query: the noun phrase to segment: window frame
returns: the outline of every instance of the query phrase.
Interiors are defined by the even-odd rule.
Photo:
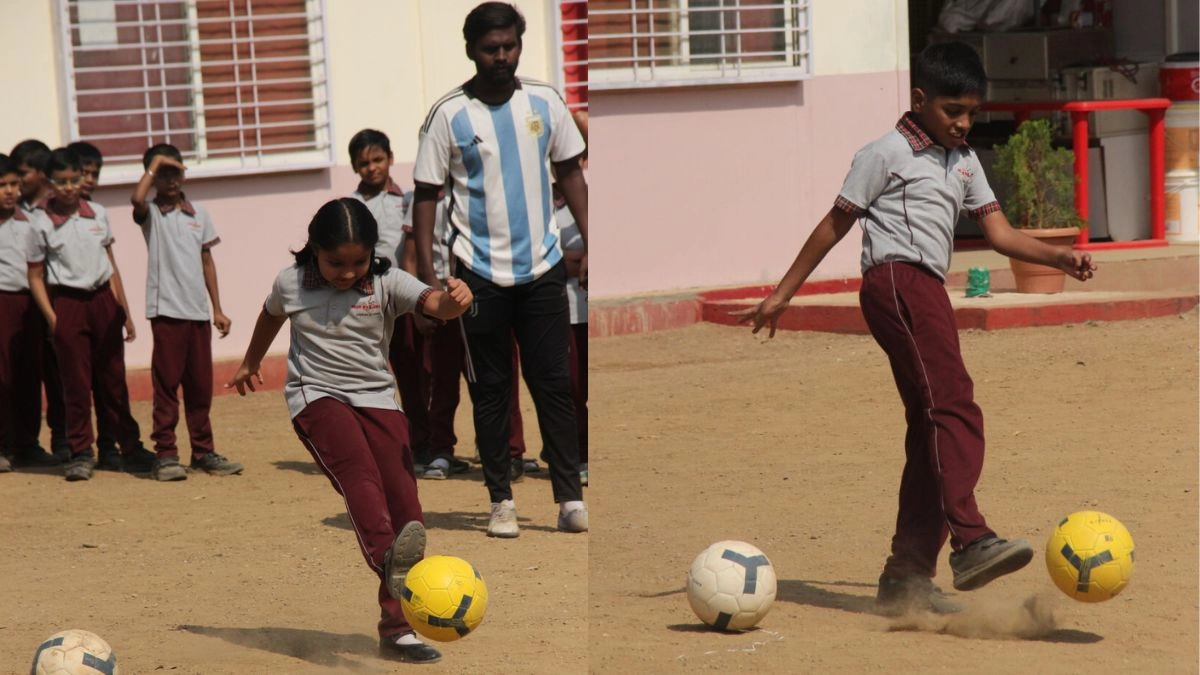
[[[190,178],[242,176],[331,168],[336,165],[335,138],[329,70],[329,32],[326,0],[303,0],[307,38],[311,47],[306,85],[311,94],[313,140],[310,148],[296,151],[272,152],[246,145],[242,135],[245,130],[254,133],[266,127],[262,124],[238,124],[237,152],[232,156],[208,156],[206,112],[200,69],[202,63],[200,51],[198,0],[177,0],[186,17],[184,27],[188,44],[188,93],[192,98],[186,110],[192,117],[192,126],[184,131],[192,136],[195,148],[183,153]],[[164,142],[167,131],[153,130],[115,135],[81,135],[81,119],[87,114],[80,111],[79,98],[82,92],[77,87],[75,47],[71,32],[83,24],[72,24],[70,18],[71,7],[85,5],[89,0],[52,0],[61,58],[57,61],[67,142],[92,141],[97,138],[134,138],[144,134],[147,148],[153,142]],[[135,184],[144,172],[141,160],[122,155],[120,160],[106,158],[104,166],[105,185]],[[157,95],[169,85],[144,85],[139,91],[127,93],[134,96]],[[145,50],[164,43],[143,42],[113,46]],[[140,0],[109,0],[112,6],[138,6]],[[162,114],[175,108],[151,108],[147,106],[146,115]],[[259,108],[250,112],[257,122]],[[153,25],[153,22],[140,21],[140,25]],[[292,123],[274,123],[278,126]]]
[[[690,61],[692,55],[685,52],[692,36],[699,31],[689,31],[688,12],[701,11],[719,13],[733,11],[774,8],[763,4],[742,4],[740,0],[732,0],[732,7],[722,4],[715,8],[691,9],[689,0],[675,0],[676,8],[654,8],[656,0],[649,0],[646,9],[638,8],[639,0],[629,0],[630,9],[619,12],[615,10],[591,9],[591,15],[612,16],[675,12],[679,26],[675,31],[638,33],[636,20],[631,33],[617,34],[618,38],[630,39],[634,53],[627,57],[590,58],[589,89],[598,91],[803,81],[812,77],[813,41],[812,10],[813,0],[781,0],[785,24],[779,28],[738,30],[730,29],[702,32],[722,39],[755,32],[767,33],[781,31],[785,34],[785,46],[781,61],[798,60],[799,66],[788,63],[741,63],[741,56],[754,56],[762,52],[734,53],[738,60],[730,65],[654,65],[654,61],[672,59]],[[665,57],[654,56],[654,37],[676,37],[682,46]],[[650,38],[651,55],[647,57],[637,55],[637,40]],[[596,67],[606,61],[619,62],[635,61],[635,65],[625,68]],[[595,43],[609,38],[605,35],[593,34],[590,39]],[[638,65],[636,60],[650,58],[649,64]],[[710,54],[698,54],[695,58],[712,58]]]

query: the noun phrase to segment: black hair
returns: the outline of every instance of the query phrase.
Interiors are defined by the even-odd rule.
[[[103,156],[100,150],[94,145],[85,141],[76,141],[65,146],[76,153],[79,157],[82,164],[94,164],[99,170],[103,165]]]
[[[152,146],[145,151],[143,155],[143,165],[145,169],[148,169],[154,157],[158,155],[164,155],[172,158],[181,163],[183,160],[181,153],[176,147],[170,144],[161,143]]]
[[[45,166],[50,154],[50,147],[43,142],[35,139],[29,139],[16,144],[9,154],[12,162],[17,166],[25,164],[43,173],[47,173]]]
[[[371,274],[383,274],[391,265],[390,260],[374,256],[374,249],[378,241],[378,223],[366,205],[357,199],[345,197],[326,202],[315,214],[308,227],[308,240],[301,250],[292,252],[298,267],[314,262],[316,250],[332,250],[344,244],[357,243],[371,250],[372,254]]]
[[[0,153],[0,176],[17,173],[17,166],[15,162],[13,162],[9,156]]]
[[[45,165],[44,172],[48,178],[53,172],[71,169],[82,172],[82,163],[78,154],[71,150],[65,147],[61,147],[54,150],[50,153]]]
[[[358,132],[351,138],[348,148],[350,157],[351,165],[354,166],[360,153],[367,148],[378,147],[390,156],[392,152],[389,138],[384,132],[373,129],[363,129]]]
[[[912,79],[913,87],[922,89],[928,97],[947,96],[954,97],[972,94],[985,95],[987,86],[987,76],[982,62],[977,52],[971,47],[963,42],[951,41],[927,46],[912,62]]]
[[[484,2],[476,7],[467,15],[463,27],[463,34],[468,51],[481,38],[491,30],[506,29],[515,26],[519,45],[526,28],[525,19],[513,5],[505,2]]]

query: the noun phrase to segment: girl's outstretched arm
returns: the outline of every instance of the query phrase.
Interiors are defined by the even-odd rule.
[[[254,378],[258,379],[258,384],[262,384],[263,380],[260,373],[261,361],[279,331],[287,320],[287,315],[278,317],[268,314],[264,308],[260,313],[254,328],[251,340],[242,363],[231,380],[224,385],[226,389],[237,388],[239,395],[245,396],[247,387],[251,392],[256,390]]]
[[[468,285],[459,279],[452,277],[448,279],[446,291],[434,290],[425,301],[423,312],[427,315],[443,320],[450,320],[463,314],[473,301],[473,295]]]

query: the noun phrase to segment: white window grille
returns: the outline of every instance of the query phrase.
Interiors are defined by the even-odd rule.
[[[133,180],[142,173],[141,154],[154,143],[170,143],[180,149],[191,176],[226,175],[333,166],[334,161],[328,91],[323,0],[56,0],[64,56],[63,63],[70,139],[94,143],[105,156],[105,182]]]
[[[571,110],[587,110],[588,101],[588,0],[559,0],[559,10],[555,15],[555,32],[559,62],[561,66],[558,70],[558,86]]]
[[[589,88],[597,90],[648,87],[801,80],[811,76],[811,53],[810,0],[590,0]]]

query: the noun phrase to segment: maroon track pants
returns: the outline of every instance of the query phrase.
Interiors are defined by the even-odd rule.
[[[884,574],[897,578],[913,575],[934,576],[940,550],[949,535],[954,551],[991,532],[976,505],[974,490],[981,473],[984,456],[983,415],[973,399],[973,384],[962,360],[957,329],[951,303],[941,280],[922,267],[893,261],[872,267],[864,274],[859,301],[871,333],[887,355],[905,410],[907,429],[905,441],[906,461],[901,480],[896,528]]]
[[[40,366],[44,332],[42,317],[30,293],[0,291],[0,446],[9,442],[10,447],[0,447],[0,451],[23,452],[38,445],[38,434],[40,423]]]
[[[57,322],[54,337],[66,410],[67,435],[73,456],[93,454],[92,395],[95,384],[96,417],[107,416],[123,452],[131,453],[140,446],[140,427],[131,415],[125,370],[123,328],[126,316],[107,284],[94,291],[84,291],[58,286],[51,291]]]
[[[176,429],[179,419],[179,391],[182,386],[186,424],[188,429],[193,461],[214,451],[210,412],[213,393],[213,379],[211,345],[211,326],[207,321],[185,320],[163,317],[150,319],[153,336],[152,372],[153,388],[153,439],[156,452],[161,456],[178,456]]]
[[[399,601],[391,598],[384,580],[384,557],[402,526],[411,521],[425,522],[419,500],[408,433],[409,425],[403,413],[393,410],[353,407],[332,397],[322,397],[308,404],[292,421],[296,432],[337,492],[343,496],[351,524],[367,563],[380,579],[378,598],[382,614],[377,628],[381,637],[397,635],[412,630],[403,615]]]

